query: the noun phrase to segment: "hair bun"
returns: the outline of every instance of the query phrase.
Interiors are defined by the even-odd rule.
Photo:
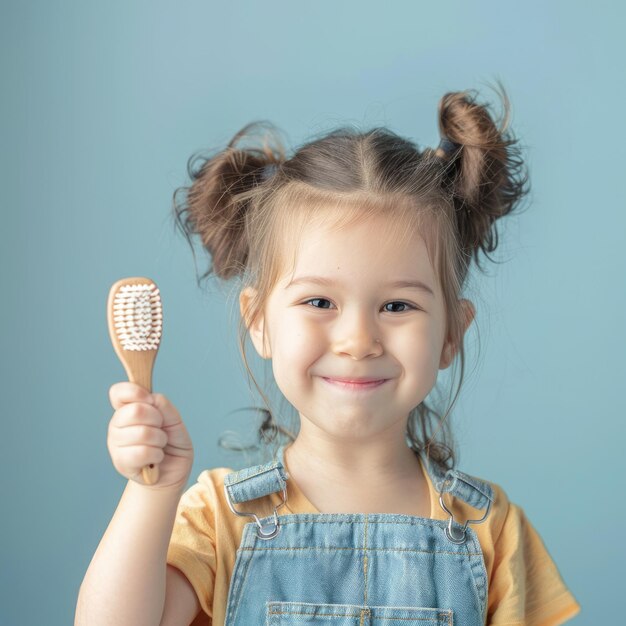
[[[480,268],[478,255],[480,250],[488,257],[497,248],[498,236],[495,221],[511,212],[528,192],[528,174],[524,167],[517,141],[507,129],[510,115],[510,102],[499,82],[504,111],[504,118],[499,128],[492,117],[489,105],[476,103],[476,90],[446,93],[439,102],[439,127],[442,138],[439,155],[444,159],[444,170],[442,180],[455,205],[461,240],[467,256],[474,254],[476,262]]]
[[[189,160],[187,169],[192,182],[189,186],[178,188],[173,196],[177,223],[189,241],[192,235],[199,235],[204,247],[211,255],[212,265],[203,277],[213,273],[225,280],[240,274],[245,270],[248,253],[245,225],[245,214],[250,208],[254,189],[273,175],[284,158],[284,148],[277,137],[272,147],[266,141],[268,133],[272,139],[274,134],[260,131],[265,126],[274,127],[268,122],[252,122],[239,131],[224,149],[211,156],[194,155]],[[263,138],[263,145],[239,146],[245,141]],[[177,198],[182,194],[182,202]]]

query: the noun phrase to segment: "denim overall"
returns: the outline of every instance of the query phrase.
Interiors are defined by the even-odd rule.
[[[245,524],[229,588],[225,626],[290,626],[302,624],[334,626],[433,626],[438,625],[485,626],[487,613],[487,578],[482,551],[476,535],[467,523],[482,523],[488,516],[494,497],[491,485],[457,470],[441,473],[422,451],[417,452],[440,496],[439,503],[450,517],[447,521],[402,514],[309,513],[277,515],[277,511],[287,500],[286,480],[290,477],[284,468],[283,444],[272,462],[235,471],[225,476],[224,487],[228,504],[234,514],[253,517],[255,521]],[[282,501],[272,515],[261,518],[234,505],[282,491]],[[486,511],[481,519],[467,520],[462,524],[454,520],[454,497],[477,509]],[[453,497],[447,506],[442,497],[446,492]]]

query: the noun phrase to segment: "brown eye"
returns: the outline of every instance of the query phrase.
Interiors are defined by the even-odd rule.
[[[403,306],[408,307],[407,309],[399,310],[387,310],[387,312],[404,312],[407,310],[415,309],[418,308],[406,302],[400,301],[393,301],[395,302],[390,302],[385,304],[384,307],[386,307],[390,305],[399,305]]]
[[[330,301],[326,299],[322,298],[314,298],[306,301],[302,304],[307,304],[313,302],[321,302],[330,303]],[[320,308],[324,309],[329,307],[313,305],[315,309],[316,308]]]

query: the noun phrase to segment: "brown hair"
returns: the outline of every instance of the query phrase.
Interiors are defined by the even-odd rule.
[[[466,281],[472,258],[480,270],[479,252],[489,258],[499,242],[495,221],[509,214],[530,189],[518,142],[508,130],[510,103],[500,82],[505,115],[500,128],[492,118],[489,105],[477,103],[475,90],[446,93],[439,102],[439,126],[442,142],[439,147],[420,150],[416,144],[381,126],[362,133],[352,127],[341,127],[304,144],[288,159],[275,129],[270,123],[252,122],[237,133],[225,149],[208,156],[193,155],[187,163],[191,186],[178,188],[173,196],[176,220],[191,246],[190,235],[198,234],[213,263],[201,278],[214,274],[223,281],[237,277],[241,287],[254,286],[258,295],[241,318],[239,331],[240,349],[248,374],[263,397],[267,409],[260,409],[265,417],[258,430],[259,441],[272,442],[280,431],[293,441],[294,433],[280,424],[250,370],[245,351],[246,328],[264,309],[266,300],[284,270],[290,252],[292,264],[297,250],[297,230],[323,215],[324,207],[338,208],[343,226],[385,210],[394,216],[394,237],[419,230],[442,288],[447,320],[447,334],[457,347],[453,370],[460,359],[460,378],[454,398],[446,410],[422,402],[410,412],[407,422],[407,441],[412,449],[425,448],[431,459],[443,469],[456,466],[453,438],[446,418],[454,406],[463,381],[465,364],[463,311],[458,299]],[[262,147],[239,145],[259,132],[265,138]]]

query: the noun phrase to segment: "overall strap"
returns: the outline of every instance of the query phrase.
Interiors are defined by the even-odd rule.
[[[448,469],[445,473],[433,462],[429,458],[422,448],[418,452],[431,478],[434,487],[440,494],[439,501],[441,506],[450,516],[446,534],[453,543],[465,543],[465,532],[469,523],[479,524],[485,521],[489,513],[495,498],[493,489],[489,483],[485,481],[456,469]],[[477,509],[486,511],[481,519],[466,520],[463,528],[459,531],[452,526],[453,515],[446,505],[443,497],[446,492]]]
[[[227,503],[232,512],[237,515],[253,517],[258,527],[257,536],[262,539],[270,539],[276,536],[280,530],[280,525],[277,510],[287,502],[286,480],[290,477],[279,459],[274,459],[270,462],[257,465],[229,473],[224,478],[224,487]],[[274,519],[273,526],[263,525],[255,513],[251,512],[236,511],[234,504],[250,501],[282,490],[283,500],[274,510]]]
[[[279,459],[274,459],[270,462],[246,468],[227,474],[224,479],[224,484],[227,493],[232,503],[241,503],[268,495],[282,490],[289,476]]]

